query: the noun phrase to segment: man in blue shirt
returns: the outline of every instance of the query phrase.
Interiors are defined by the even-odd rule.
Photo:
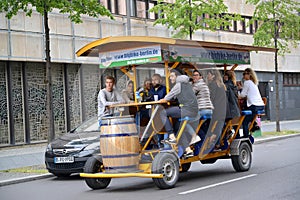
[[[166,87],[160,83],[162,83],[162,76],[161,78],[160,74],[153,74],[152,77],[152,87],[149,92],[151,96],[151,100],[154,101],[154,95],[158,95],[158,100],[159,100],[165,97],[166,93]]]

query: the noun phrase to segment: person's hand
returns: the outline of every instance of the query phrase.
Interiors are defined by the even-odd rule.
[[[164,99],[161,99],[157,102],[162,103],[167,103],[168,101]]]

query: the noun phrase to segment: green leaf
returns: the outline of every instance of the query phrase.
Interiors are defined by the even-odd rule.
[[[247,4],[248,3],[255,5],[254,18],[249,22],[254,24],[254,20],[259,20],[259,26],[257,31],[254,35],[254,45],[264,46],[269,47],[275,47],[275,38],[278,42],[278,54],[282,55],[290,51],[289,46],[289,42],[294,48],[300,40],[300,33],[299,29],[300,25],[300,17],[298,14],[300,11],[300,3],[293,0],[267,0],[263,1],[259,0],[247,0]],[[278,34],[276,34],[275,30],[278,30]]]
[[[228,15],[222,15],[223,13],[227,13],[227,6],[223,2],[223,0],[176,0],[174,4],[168,4],[158,0],[158,4],[149,10],[159,15],[160,18],[155,21],[154,25],[159,24],[163,25],[167,24],[167,27],[176,30],[175,37],[179,37],[183,38],[190,34],[190,27],[193,33],[198,30],[209,30],[214,31],[218,29],[223,25],[227,25],[231,24],[232,18],[228,17]],[[207,16],[211,16],[211,18],[203,17],[204,13]]]
[[[69,17],[73,22],[78,23],[82,22],[81,15],[87,15],[93,17],[106,16],[113,19],[113,17],[109,10],[104,7],[104,6],[100,4],[98,0],[71,0],[73,1],[67,0],[24,0],[20,1],[12,0],[0,0],[0,12],[6,12],[6,17],[10,19],[10,18],[18,13],[18,11],[25,11],[26,15],[31,16],[32,12],[32,6],[36,8],[36,11],[43,15],[44,15],[44,11],[50,12],[54,9],[59,9],[61,13],[65,13],[69,14]]]

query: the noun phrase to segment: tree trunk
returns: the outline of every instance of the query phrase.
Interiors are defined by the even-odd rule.
[[[277,43],[277,39],[275,39],[275,49],[276,47],[275,56],[275,86],[276,90],[275,88],[276,98],[276,131],[278,132],[282,131],[280,129],[280,112],[279,95],[279,91],[278,70],[278,58]]]
[[[275,53],[275,83],[276,107],[276,131],[279,132],[280,132],[280,112],[279,95],[279,91],[278,74],[278,51],[277,49],[278,45],[277,45],[279,34],[278,20],[276,19],[275,8],[274,0],[272,0],[273,11],[274,27],[274,46],[276,50]]]
[[[52,92],[52,86],[51,67],[50,47],[50,36],[49,38],[50,31],[48,23],[48,13],[46,8],[45,8],[44,12],[44,16],[45,36],[45,43],[46,49],[45,48],[46,57],[46,74],[47,94],[47,106],[48,122],[49,126],[48,131],[48,142],[50,142],[55,138],[54,127],[53,107],[52,101],[53,97]]]
[[[192,40],[192,36],[193,32],[191,25],[189,28],[189,39]],[[189,19],[191,23],[192,20],[192,8],[189,12]],[[191,9],[191,0],[189,0],[189,3]]]

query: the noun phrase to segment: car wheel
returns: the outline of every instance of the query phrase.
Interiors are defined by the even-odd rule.
[[[100,156],[91,156],[86,162],[84,168],[84,173],[95,173],[102,172],[103,165],[102,160]],[[107,187],[110,184],[111,178],[85,178],[85,181],[88,186],[93,189],[103,189]]]
[[[250,147],[248,143],[246,142],[242,142],[239,148],[239,155],[235,155],[231,157],[233,168],[238,172],[248,171],[250,169],[252,160],[252,156]]]
[[[185,163],[181,165],[182,171],[180,172],[186,172],[190,169],[191,163]]]
[[[152,173],[157,174],[163,174],[163,178],[153,178],[153,180],[157,187],[161,189],[166,189],[173,188],[177,182],[179,177],[179,164],[177,156],[171,153],[161,153],[157,154],[152,162]]]

